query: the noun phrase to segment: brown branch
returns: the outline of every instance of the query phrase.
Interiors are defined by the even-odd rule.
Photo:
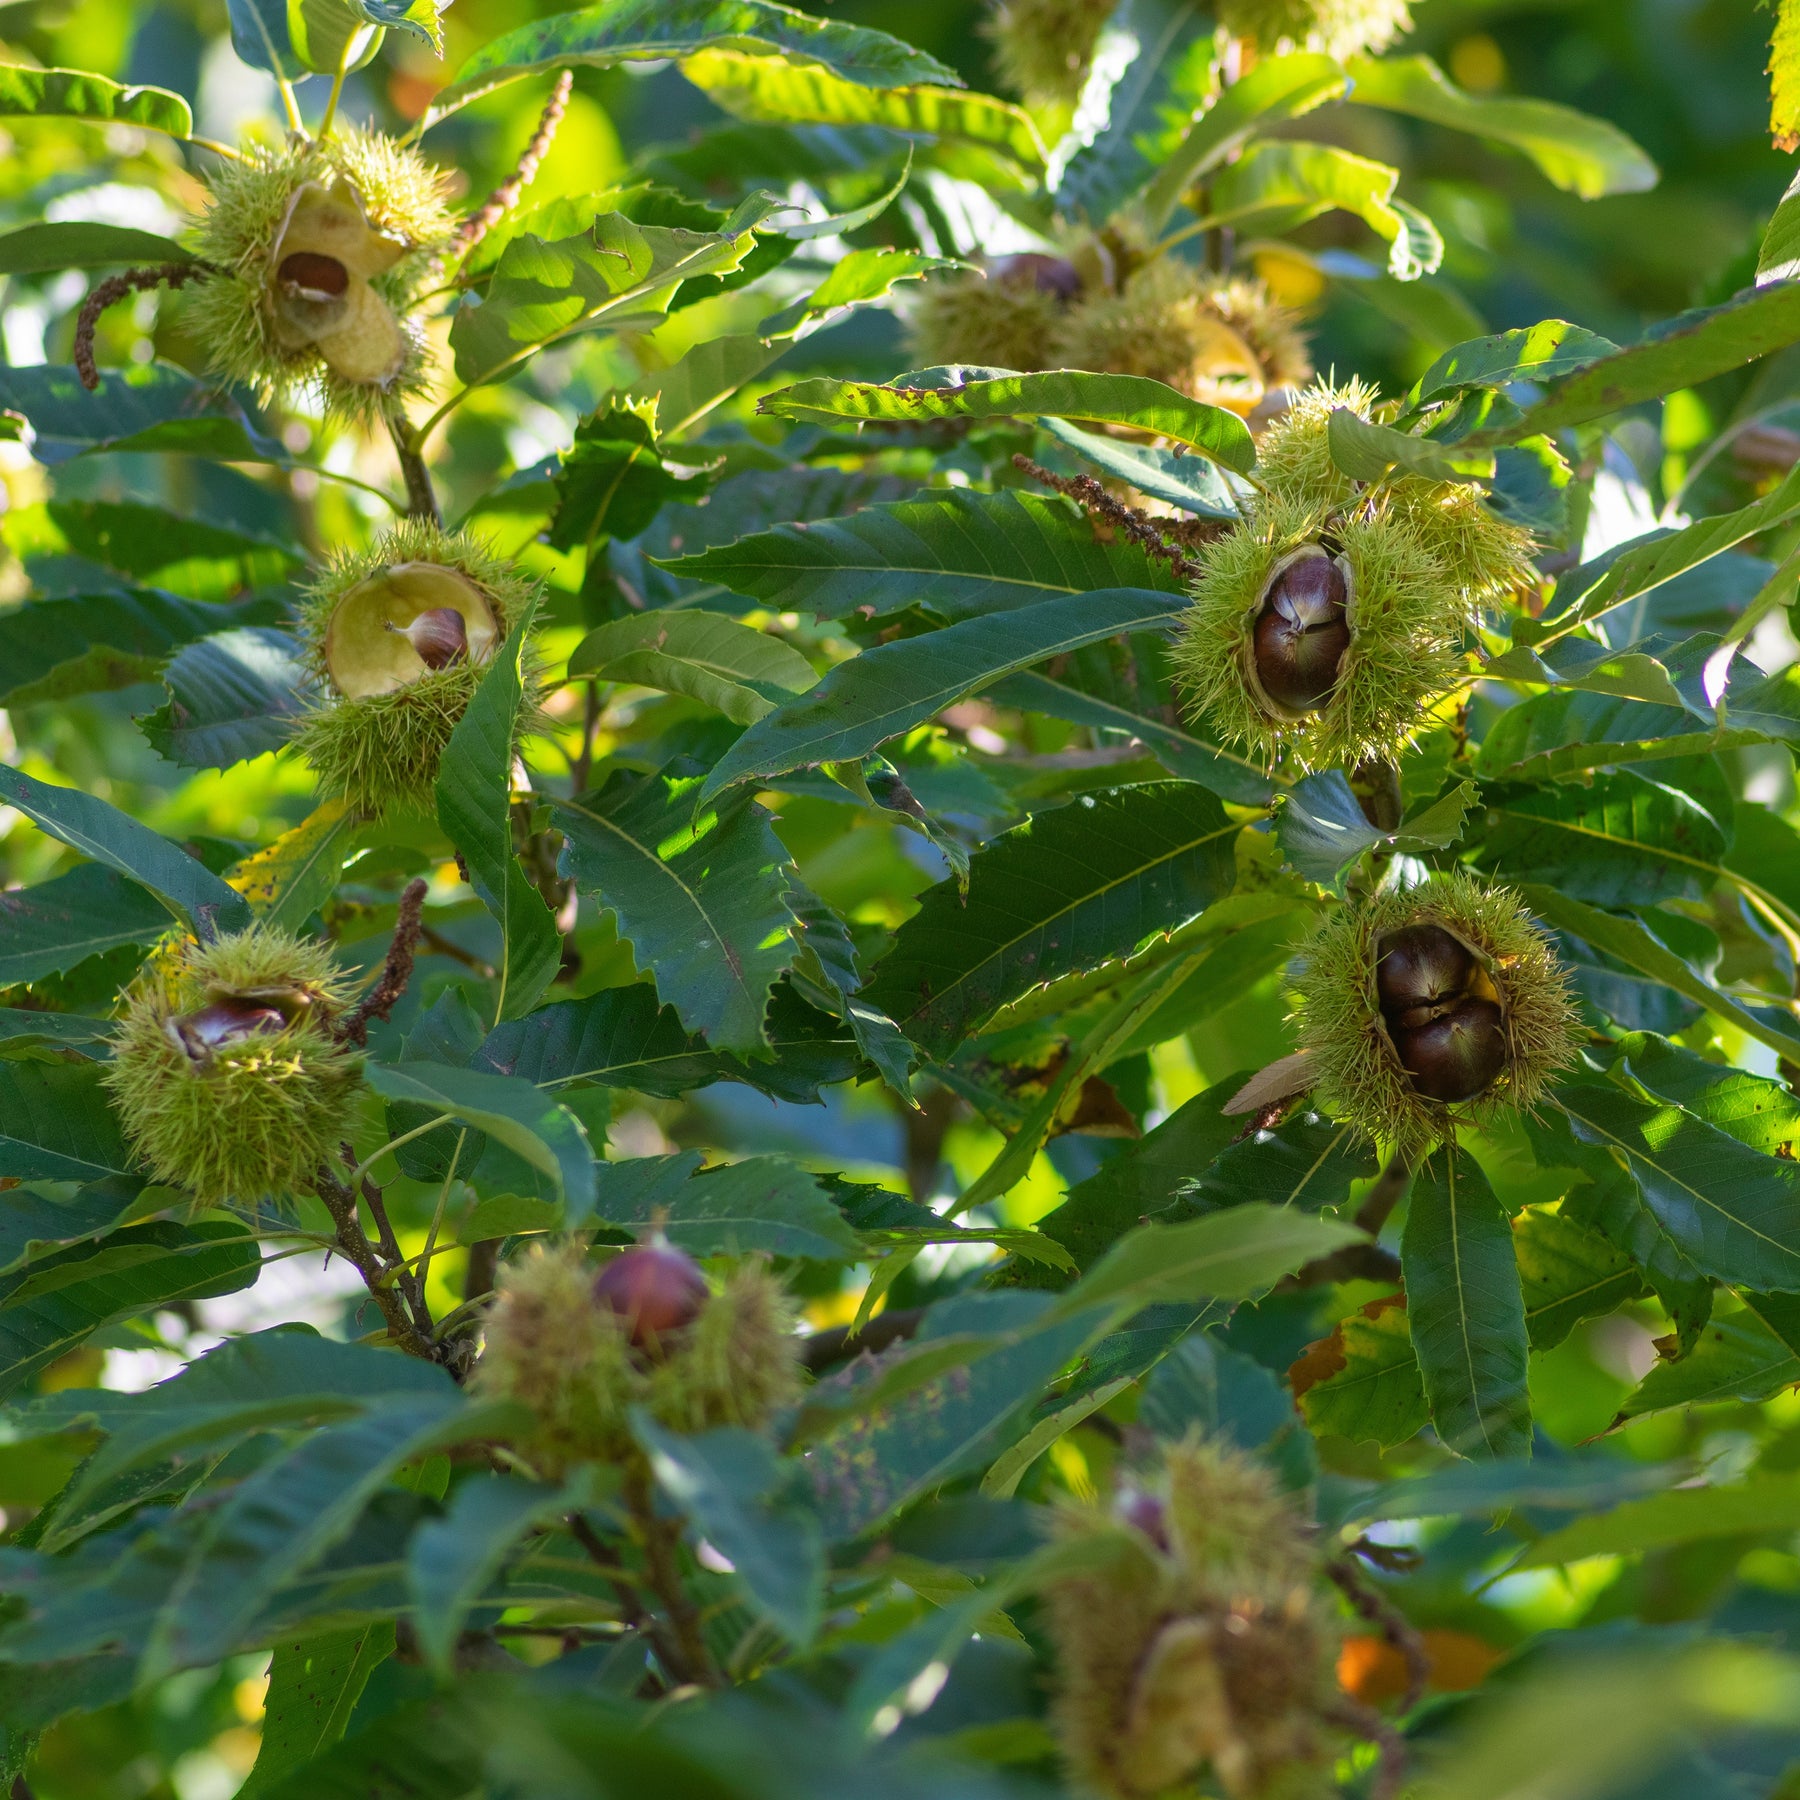
[[[200,276],[218,272],[205,262],[190,262],[131,269],[101,280],[88,294],[77,316],[72,359],[84,388],[96,392],[101,382],[94,356],[94,340],[100,314],[128,295],[162,286],[177,288]]]
[[[443,1361],[437,1346],[414,1323],[400,1293],[390,1279],[391,1272],[367,1238],[358,1219],[356,1196],[350,1187],[334,1178],[327,1167],[320,1167],[314,1178],[314,1188],[333,1219],[336,1247],[355,1268],[381,1312],[391,1340],[403,1350],[424,1360]]]
[[[414,878],[403,892],[398,903],[395,929],[380,978],[357,1006],[340,1021],[335,1031],[339,1042],[366,1045],[368,1024],[371,1019],[387,1020],[411,978],[418,941],[424,929],[422,914],[428,883],[422,878]]]
[[[491,229],[516,205],[525,187],[533,180],[557,132],[572,89],[573,71],[563,70],[542,111],[537,129],[525,148],[512,174],[494,189],[482,207],[462,221],[451,250],[459,260],[465,260]]]
[[[834,1327],[816,1332],[802,1340],[799,1357],[804,1367],[815,1373],[839,1361],[862,1352],[878,1353],[895,1343],[914,1336],[922,1324],[926,1308],[918,1307],[882,1312],[866,1322],[854,1336],[849,1326]]]
[[[412,427],[403,409],[397,403],[383,406],[383,416],[399,465],[407,496],[406,516],[442,525],[442,518],[428,466],[414,440]]]
[[[1119,501],[1096,479],[1090,475],[1059,476],[1018,452],[1011,458],[1015,466],[1121,532],[1153,558],[1166,562],[1180,581],[1187,582],[1199,577],[1202,566],[1169,540],[1172,532],[1178,531],[1184,536],[1191,535],[1192,526],[1176,520],[1160,521]]]
[[[1396,1606],[1366,1582],[1359,1566],[1348,1558],[1332,1557],[1324,1565],[1325,1574],[1338,1587],[1360,1618],[1375,1627],[1385,1642],[1401,1655],[1407,1667],[1408,1683],[1401,1704],[1402,1713],[1411,1711],[1423,1697],[1430,1673],[1430,1659],[1420,1633]]]
[[[1413,1171],[1408,1161],[1396,1152],[1389,1160],[1366,1195],[1354,1221],[1356,1226],[1373,1236],[1378,1236],[1395,1207],[1408,1190]]]
[[[1400,1258],[1375,1242],[1353,1242],[1306,1265],[1277,1284],[1274,1292],[1287,1293],[1354,1280],[1364,1280],[1389,1285],[1397,1284],[1403,1279]]]
[[[622,1494],[643,1545],[650,1587],[662,1604],[675,1639],[676,1660],[669,1665],[678,1682],[709,1686],[717,1684],[700,1626],[700,1613],[685,1589],[674,1553],[680,1534],[680,1521],[656,1514],[650,1466],[641,1456],[632,1456],[624,1470]]]
[[[1404,1739],[1379,1713],[1346,1696],[1340,1696],[1321,1711],[1327,1720],[1376,1745],[1380,1759],[1375,1779],[1370,1788],[1371,1800],[1397,1800],[1405,1781],[1407,1754]]]
[[[377,1228],[377,1242],[389,1275],[404,1297],[418,1331],[428,1339],[434,1336],[434,1329],[421,1274],[405,1255],[387,1213],[382,1189],[365,1173],[360,1184],[361,1195]],[[346,1166],[354,1173],[357,1165],[354,1150],[349,1143],[341,1143],[340,1154]]]

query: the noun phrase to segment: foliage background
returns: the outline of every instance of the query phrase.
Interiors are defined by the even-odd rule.
[[[1653,192],[1584,203],[1550,189],[1523,161],[1437,129],[1362,110],[1332,115],[1346,145],[1394,163],[1447,238],[1434,311],[1385,290],[1386,308],[1336,285],[1310,294],[1317,363],[1404,385],[1455,339],[1558,316],[1624,341],[1652,321],[1743,287],[1792,165],[1769,148],[1760,105],[1769,20],[1739,0],[1426,0],[1409,47],[1434,55],[1471,90],[1536,94],[1615,120],[1651,153],[1664,178]],[[1443,1589],[1413,1596],[1413,1613],[1479,1665],[1538,1631],[1632,1621],[1678,1634],[1698,1621],[1781,1639],[1790,1623],[1800,1564],[1789,1550],[1732,1538],[1683,1547],[1630,1570],[1522,1577],[1473,1598],[1458,1577],[1485,1553],[1473,1523],[1436,1563]],[[131,721],[163,698],[155,683],[15,709],[0,733],[2,760],[56,771],[169,835],[229,854],[300,822],[312,804],[304,770],[264,758],[221,773],[186,774],[155,757]],[[264,1659],[238,1658],[56,1727],[42,1753],[39,1800],[227,1800],[255,1757]],[[1001,1140],[964,1110],[919,1124],[870,1089],[801,1108],[721,1085],[687,1101],[637,1102],[609,1123],[615,1153],[724,1142],[737,1152],[783,1150],[926,1196],[974,1177]],[[198,94],[201,128],[224,138],[269,103],[266,90],[229,55],[223,6],[8,0],[0,6],[0,50]],[[95,1381],[139,1388],[224,1331],[302,1317],[335,1331],[368,1329],[359,1287],[309,1262],[275,1266],[251,1296],[180,1308],[105,1334],[39,1379],[43,1391]],[[147,192],[192,200],[178,157],[153,140],[101,161],[87,128],[9,120],[0,172],[0,226],[49,214],[146,224]],[[539,182],[540,192],[591,191],[622,175],[649,146],[676,143],[717,117],[697,90],[668,70],[577,72],[573,108]],[[618,371],[599,346],[550,362],[465,408],[447,445],[442,477],[452,513],[501,472],[553,451]],[[335,484],[298,482],[286,500],[213,466],[114,457],[57,474],[59,497],[157,494],[318,550],[363,529],[353,494]],[[1621,511],[1615,539],[1643,527],[1682,486],[1692,457],[1745,401],[1750,375],[1726,375],[1638,415],[1614,433],[1603,500]],[[1551,1459],[1603,1429],[1649,1365],[1649,1326],[1623,1313],[1582,1328],[1533,1366],[1533,1406]],[[943,867],[911,834],[886,826],[841,835],[797,805],[787,827],[809,879],[872,924],[892,925]],[[1791,1392],[1763,1404],[1658,1415],[1612,1440],[1618,1457],[1650,1465],[1684,1455],[1779,1474],[1800,1466],[1800,1408]],[[1163,1115],[1224,1074],[1284,1047],[1280,999],[1273,979],[1154,1056],[1147,1099]],[[891,30],[991,89],[986,47],[971,0],[841,0],[830,16]],[[432,141],[479,195],[509,170],[533,125],[541,94],[529,83],[475,104]],[[4,296],[4,360],[66,362],[84,277],[12,278]],[[880,376],[905,366],[894,319],[872,310],[806,342],[781,373]],[[402,124],[442,76],[423,50],[405,46],[350,80],[351,113]],[[1000,1208],[1006,1224],[1030,1225],[1102,1161],[1107,1146],[1061,1138]],[[394,1028],[398,1035],[486,944],[486,920],[447,921]],[[1641,1793],[1746,1794],[1757,1760],[1788,1760],[1760,1741],[1753,1755],[1648,1775]],[[103,326],[103,359],[192,356],[146,303],[119,308]],[[8,1455],[0,1466],[0,1506],[27,1515],[67,1474],[54,1452]],[[460,0],[447,16],[448,66],[531,10],[510,0]],[[60,863],[60,848],[7,812],[0,861],[6,887],[40,882]],[[1786,751],[1743,752],[1738,771],[1745,795],[1784,811],[1794,800]],[[597,921],[585,942],[584,992],[630,975],[627,954]],[[0,446],[0,471],[15,515],[45,496],[44,475],[16,446]],[[845,1322],[858,1294],[830,1268],[810,1276],[813,1325]],[[1367,236],[1351,222],[1324,221],[1298,234],[1314,250],[1367,255]],[[1270,1313],[1241,1326],[1298,1347],[1333,1320]],[[386,916],[376,904],[345,933],[353,956],[378,961]],[[1046,1479],[1083,1492],[1095,1477],[1075,1443],[1060,1446]],[[1645,1731],[1669,1698],[1646,1682],[1622,1708]],[[907,1278],[894,1299],[917,1301],[959,1274],[954,1264]],[[436,1264],[444,1304],[453,1303],[461,1270],[455,1254]],[[552,628],[572,645],[581,617],[566,603]],[[1040,738],[1017,748],[1052,757],[1063,745]]]

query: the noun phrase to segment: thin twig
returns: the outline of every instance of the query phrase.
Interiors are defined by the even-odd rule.
[[[391,1340],[408,1353],[426,1360],[443,1360],[430,1338],[420,1332],[376,1251],[367,1238],[358,1219],[356,1196],[352,1189],[332,1176],[328,1168],[320,1167],[314,1178],[314,1187],[336,1225],[336,1247],[355,1268],[381,1312]]]
[[[1414,1171],[1406,1158],[1396,1152],[1388,1161],[1366,1195],[1354,1221],[1357,1227],[1374,1237],[1378,1236],[1398,1202],[1406,1194]]]
[[[672,1671],[680,1682],[708,1686],[717,1684],[700,1626],[699,1613],[684,1586],[674,1553],[679,1537],[679,1521],[658,1516],[655,1509],[650,1469],[641,1457],[633,1457],[624,1470],[622,1494],[642,1541],[649,1584],[661,1603],[674,1634],[678,1657]]]
[[[1166,562],[1180,581],[1193,581],[1202,571],[1200,565],[1169,540],[1168,531],[1159,527],[1182,528],[1185,536],[1194,528],[1173,520],[1160,522],[1114,498],[1099,481],[1090,475],[1059,476],[1018,452],[1011,458],[1015,466],[1123,533],[1151,557]]]
[[[417,1329],[428,1338],[434,1334],[433,1323],[425,1297],[422,1277],[404,1253],[386,1210],[383,1192],[365,1172],[357,1183],[363,1199],[377,1228],[377,1242],[387,1266],[387,1276],[403,1294]],[[355,1152],[350,1144],[340,1144],[340,1155],[355,1177]]]
[[[1397,1800],[1404,1784],[1407,1762],[1405,1742],[1398,1732],[1377,1712],[1346,1696],[1339,1696],[1323,1711],[1326,1718],[1376,1746],[1380,1758],[1375,1779],[1371,1786],[1371,1800]]]
[[[525,148],[512,174],[494,189],[482,207],[462,221],[451,250],[459,260],[466,259],[491,229],[516,205],[525,187],[532,181],[557,132],[572,89],[573,71],[563,70],[541,114],[537,130]]]
[[[668,1637],[661,1625],[643,1606],[634,1580],[611,1560],[604,1544],[582,1513],[575,1513],[568,1516],[569,1531],[612,1588],[625,1624],[654,1643],[659,1657],[678,1681],[682,1681],[680,1650]]]
[[[400,466],[407,497],[406,516],[441,525],[442,517],[429,471],[404,410],[397,403],[383,407],[383,417]]]
[[[162,286],[179,287],[198,277],[218,272],[208,264],[199,261],[130,269],[102,280],[89,292],[77,316],[72,359],[82,384],[89,391],[98,391],[101,377],[93,355],[97,322],[104,311],[128,295]]]
[[[804,1367],[815,1373],[845,1358],[865,1351],[877,1353],[918,1332],[925,1315],[925,1307],[885,1311],[867,1321],[857,1333],[849,1326],[832,1327],[814,1333],[800,1341],[800,1359]]]
[[[1401,1655],[1407,1667],[1408,1684],[1402,1699],[1402,1712],[1410,1712],[1422,1699],[1430,1674],[1430,1659],[1420,1633],[1397,1607],[1365,1580],[1359,1566],[1348,1558],[1332,1557],[1324,1563],[1325,1574],[1339,1588],[1359,1617],[1376,1628],[1383,1640]]]
[[[434,928],[427,925],[421,929],[420,941],[426,948],[461,964],[484,979],[494,979],[499,973],[493,966],[456,943]]]
[[[340,1042],[366,1045],[369,1020],[387,1020],[410,980],[418,943],[423,930],[422,912],[428,884],[423,878],[415,878],[404,890],[398,902],[396,924],[381,976],[359,1003],[338,1025],[335,1033]]]

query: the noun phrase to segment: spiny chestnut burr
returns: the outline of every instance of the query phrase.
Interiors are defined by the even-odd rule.
[[[626,1250],[607,1264],[593,1280],[594,1301],[611,1309],[629,1322],[631,1345],[640,1350],[655,1355],[668,1337],[692,1324],[706,1304],[710,1293],[700,1269],[688,1256],[660,1237]]]
[[[423,610],[405,627],[388,622],[386,629],[406,638],[422,661],[432,670],[440,670],[465,657],[468,651],[468,634],[463,615],[454,607],[444,606]]]
[[[1253,650],[1258,680],[1271,701],[1297,715],[1315,712],[1326,702],[1337,682],[1343,657],[1350,644],[1350,629],[1346,614],[1347,584],[1340,563],[1323,550],[1316,548],[1293,559],[1277,572],[1264,596],[1255,626]]]

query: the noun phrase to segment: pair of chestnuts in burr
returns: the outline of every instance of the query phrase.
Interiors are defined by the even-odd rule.
[[[1505,1023],[1496,988],[1473,952],[1441,924],[1422,922],[1392,932],[1382,941],[1376,968],[1376,987],[1381,1016],[1401,1064],[1416,1091],[1426,1099],[1449,1105],[1473,1099],[1488,1088],[1503,1071],[1508,1056]]]

